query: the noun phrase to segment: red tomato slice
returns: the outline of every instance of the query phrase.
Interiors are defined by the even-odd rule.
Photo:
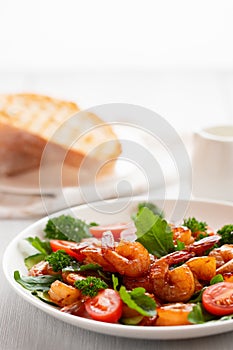
[[[202,300],[204,308],[210,313],[216,315],[221,316],[228,315],[233,313],[233,283],[227,282],[220,282],[208,287],[207,288],[203,293],[202,296]]]
[[[127,229],[129,224],[130,223],[118,223],[116,224],[112,224],[101,226],[103,225],[97,226],[93,226],[89,228],[90,233],[95,237],[99,239],[100,238],[102,238],[102,234],[107,231],[111,231],[116,241],[120,239],[121,232]]]
[[[120,297],[118,292],[112,289],[105,289],[101,291],[93,298],[88,299],[85,304],[86,310],[89,315],[95,320],[111,323],[116,323],[122,315],[122,311],[123,303]]]
[[[79,244],[75,242],[68,241],[62,240],[50,240],[50,245],[53,251],[54,252],[58,250],[63,250],[72,257],[79,261],[83,261],[85,257],[86,256],[79,251],[83,248],[83,245]]]

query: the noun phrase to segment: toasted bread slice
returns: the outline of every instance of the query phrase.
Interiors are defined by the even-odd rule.
[[[80,112],[79,108],[75,103],[57,99],[47,96],[32,94],[14,94],[10,95],[0,95],[0,174],[10,175],[14,175],[32,168],[39,167],[42,155],[48,143],[55,145],[65,151],[65,155],[64,162],[77,168],[86,156],[93,158],[93,160],[104,161],[118,157],[121,152],[121,147],[116,135],[111,126],[107,124],[94,114],[85,111]]]

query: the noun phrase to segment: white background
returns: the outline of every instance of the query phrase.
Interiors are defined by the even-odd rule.
[[[124,102],[138,104],[152,109],[164,117],[178,130],[192,131],[197,128],[213,124],[233,123],[233,1],[205,1],[165,0],[161,1],[101,0],[96,1],[62,0],[0,0],[0,92],[33,91],[76,100],[82,108],[109,102]]]

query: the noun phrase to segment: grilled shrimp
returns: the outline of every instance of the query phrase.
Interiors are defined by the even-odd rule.
[[[218,235],[217,234],[210,236],[206,237],[194,242],[195,243],[191,244],[184,249],[186,249],[195,253],[195,255],[200,256],[202,256],[206,251],[214,246],[214,244],[218,243],[221,237]]]
[[[154,289],[152,279],[151,281],[150,275],[151,274],[147,273],[146,274],[142,276],[136,277],[123,276],[123,285],[127,288],[125,289],[131,290],[137,287],[142,287],[149,293],[153,293]]]
[[[209,256],[211,256],[215,257],[216,261],[217,267],[218,268],[226,263],[232,259],[233,259],[233,244],[225,244],[220,247],[221,248],[216,248],[212,250],[209,254]]]
[[[173,240],[175,245],[177,241],[178,240],[186,245],[189,245],[193,243],[194,241],[194,237],[193,239],[192,233],[190,229],[184,226],[171,226],[172,231],[173,235]]]
[[[233,244],[226,244],[218,248],[216,248],[212,250],[209,254],[210,257],[214,257],[216,260],[217,267],[216,272],[218,274],[223,274],[224,279],[228,280],[229,276],[229,274],[232,274],[233,270]],[[227,273],[226,278],[225,277],[225,273],[226,275]],[[229,279],[232,280],[232,277]]]
[[[111,262],[108,261],[105,257],[102,251],[102,249],[101,247],[97,247],[91,246],[92,247],[88,247],[82,250],[82,255],[83,253],[86,257],[84,261],[86,263],[92,263],[100,265],[105,270],[111,272],[115,272],[117,271]]]
[[[49,264],[48,262],[43,260],[31,267],[32,268],[28,271],[28,275],[30,276],[34,276],[51,275],[57,275],[61,272],[54,272],[52,268]]]
[[[110,231],[106,231],[102,237],[102,244],[101,248],[92,246],[93,247],[88,247],[82,250],[82,252],[86,257],[85,262],[91,262],[96,263],[100,265],[106,270],[110,272],[117,272],[123,275],[132,277],[136,277],[141,276],[147,272],[150,266],[150,255],[147,250],[138,242],[133,242],[121,240],[119,244],[115,243],[112,233]]]
[[[152,279],[154,290],[154,294],[161,299],[166,302],[184,302],[190,299],[193,294],[195,290],[195,286],[194,277],[192,272],[188,266],[184,264],[169,271],[169,264],[165,256],[154,262],[150,272],[150,278]]]
[[[56,304],[62,307],[65,306],[69,305],[75,302],[79,299],[81,295],[81,291],[77,289],[58,280],[56,280],[56,281],[52,283],[48,292],[50,299]]]
[[[115,245],[114,243],[114,239],[110,231],[103,233],[102,244],[102,249],[103,257],[115,268],[118,273],[131,277],[138,277],[144,275],[149,269],[151,260],[149,252],[147,250],[141,243],[121,240],[119,244]]]
[[[62,280],[66,283],[70,285],[74,286],[74,284],[76,281],[85,279],[87,277],[85,277],[78,273],[74,272],[69,272],[69,271],[67,272],[63,272],[62,275]]]

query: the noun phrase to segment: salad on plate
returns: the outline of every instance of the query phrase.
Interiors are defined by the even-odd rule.
[[[177,226],[168,222],[164,217],[164,213],[153,203],[143,202],[138,204],[137,212],[132,213],[127,222],[115,223],[103,226],[98,223],[85,221],[69,215],[62,215],[48,219],[44,229],[44,239],[37,237],[27,237],[27,241],[37,252],[24,258],[24,262],[28,271],[27,275],[22,275],[18,270],[14,271],[14,279],[23,287],[30,291],[35,297],[58,308],[62,312],[78,317],[91,319],[102,322],[122,324],[126,326],[134,325],[143,326],[173,326],[198,324],[233,318],[233,224],[228,223],[216,230],[211,229],[208,224],[193,217],[184,218],[182,224]]]

